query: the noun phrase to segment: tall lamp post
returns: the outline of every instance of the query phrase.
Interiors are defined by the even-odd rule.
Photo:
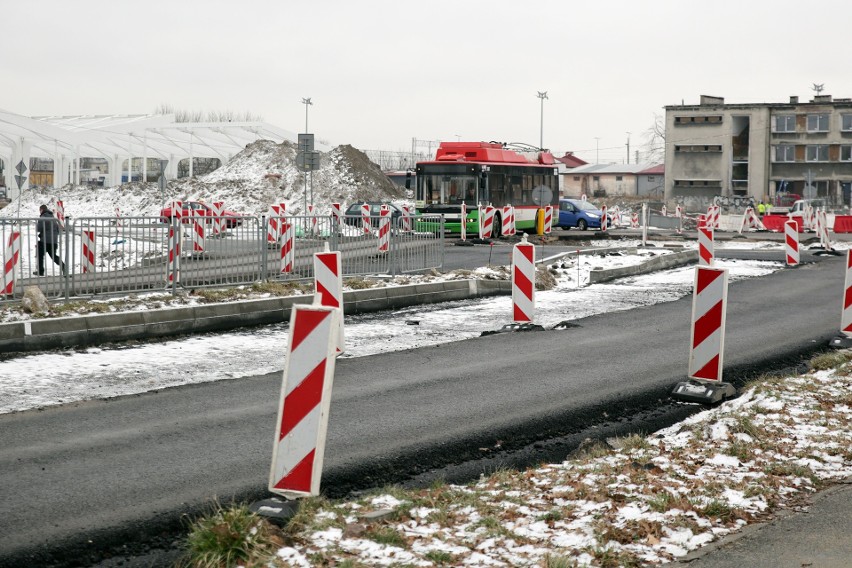
[[[543,150],[543,108],[544,100],[549,98],[546,91],[542,92],[537,92],[537,97],[541,99],[541,112],[540,117],[541,115],[540,124],[540,150]]]
[[[626,157],[627,158],[626,163],[629,164],[630,162],[630,136],[631,132],[626,132],[627,135],[626,150],[627,148]]]
[[[309,132],[308,127],[308,109],[309,105],[312,105],[311,98],[302,98],[302,103],[305,104],[306,112],[306,124],[305,131],[306,135]]]
[[[596,143],[596,164],[599,164],[599,137],[595,137]]]

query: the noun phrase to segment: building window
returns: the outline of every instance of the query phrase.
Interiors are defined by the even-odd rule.
[[[829,146],[826,144],[822,144],[818,145],[806,145],[806,161],[811,162],[828,162],[828,150]]]
[[[807,114],[807,132],[827,132],[828,130],[829,114]]]
[[[650,182],[655,182],[655,176],[647,176],[647,181]]]
[[[580,181],[580,176],[573,176],[573,181]]]
[[[721,145],[675,145],[675,153],[694,152],[721,152],[722,150]]]
[[[840,145],[840,160],[845,162],[852,161],[852,145]]]
[[[776,115],[773,121],[774,132],[795,132],[796,128],[796,119],[795,115]]]
[[[622,181],[622,177],[623,176],[619,175],[615,177],[616,181]]]
[[[783,144],[774,146],[774,162],[795,162],[795,146],[788,144]]]
[[[675,116],[675,125],[701,124],[722,124],[722,115],[711,115],[709,116]]]
[[[599,182],[600,178],[599,176],[593,176],[593,181],[598,182]]]
[[[852,114],[842,114],[841,117],[841,123],[842,121],[841,127],[842,131],[852,131]]]

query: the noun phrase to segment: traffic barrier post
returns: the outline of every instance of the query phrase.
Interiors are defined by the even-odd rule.
[[[714,232],[712,228],[706,227],[698,228],[698,239],[699,265],[704,266],[713,266],[714,262]]]
[[[378,234],[378,253],[389,253],[391,218],[391,213],[389,207],[385,205],[381,205]]]
[[[675,214],[678,220],[678,226],[676,232],[678,234],[682,234],[683,230],[683,212],[681,206],[677,205],[675,210]]]
[[[647,203],[642,203],[642,245],[643,247],[647,246],[647,241],[649,221],[649,207]]]
[[[226,221],[224,217],[224,202],[220,201],[216,201],[212,203],[212,209],[213,221],[211,225],[211,236],[220,236],[226,229]]]
[[[546,205],[544,208],[544,234],[551,234],[552,230],[553,216],[553,209],[552,205]]]
[[[535,246],[527,241],[526,234],[523,234],[521,242],[513,246],[512,261],[512,288],[513,320],[517,323],[529,323],[533,321],[535,305],[534,297],[535,279]]]
[[[205,217],[201,216],[194,216],[192,219],[193,229],[192,236],[193,250],[193,254],[203,254],[205,249]]]
[[[492,236],[495,209],[492,205],[488,205],[483,208],[484,215],[480,215],[481,223],[481,238],[490,239]]]
[[[362,226],[364,234],[371,234],[372,232],[371,222],[370,215],[370,205],[367,203],[363,203],[361,207]]]
[[[81,247],[82,273],[93,273],[95,270],[95,230],[81,230]]]
[[[179,282],[179,278],[181,246],[182,235],[181,222],[179,217],[175,217],[171,222],[169,228],[168,239],[169,257],[167,269],[167,286],[176,286]]]
[[[324,252],[314,253],[314,273],[315,293],[319,298],[319,305],[332,308],[340,309],[338,320],[339,331],[337,337],[336,354],[340,355],[345,349],[343,302],[342,263],[342,255],[340,251],[330,251],[326,242]]]
[[[341,203],[336,202],[331,204],[332,220],[335,232],[338,232],[344,221],[343,218],[343,213]]]
[[[631,212],[631,228],[634,229],[639,228],[639,216],[638,212]]]
[[[672,392],[673,398],[685,401],[712,404],[733,396],[736,392],[732,385],[722,381],[728,274],[727,269],[699,266],[696,267],[693,296],[688,373],[688,380],[677,384]]]
[[[10,232],[4,251],[3,285],[2,290],[2,294],[6,296],[12,296],[14,292],[16,280],[16,268],[19,262],[21,243],[21,233],[17,229]]]
[[[460,238],[462,241],[466,241],[467,225],[467,210],[466,203],[463,201],[461,205],[460,216]]]
[[[65,230],[65,215],[64,204],[62,200],[57,200],[55,203],[55,217],[59,225],[60,229]]]
[[[281,239],[280,258],[280,273],[285,274],[293,273],[293,268],[295,256],[295,235],[294,224],[282,219],[281,228],[282,235]]]
[[[319,494],[335,365],[335,354],[339,309],[322,306],[293,305],[284,370],[279,400],[268,489],[272,492],[288,498],[315,496]]]
[[[784,223],[785,235],[786,266],[790,267],[794,267],[799,265],[800,261],[800,256],[798,232],[798,226],[793,220]]]
[[[502,234],[505,236],[512,236],[512,227],[511,206],[507,205],[502,208]]]
[[[400,207],[401,211],[401,230],[404,232],[411,232],[413,229],[412,216],[410,206],[406,205],[403,205]]]
[[[601,208],[602,213],[600,221],[601,232],[606,232],[608,227],[607,205],[602,205]]]

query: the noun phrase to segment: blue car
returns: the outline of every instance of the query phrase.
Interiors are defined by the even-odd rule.
[[[576,199],[560,199],[558,218],[556,226],[565,229],[576,227],[582,230],[590,228],[600,228],[602,212],[597,206],[587,201]]]

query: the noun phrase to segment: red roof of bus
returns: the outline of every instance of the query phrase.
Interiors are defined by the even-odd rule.
[[[501,143],[483,142],[441,142],[435,157],[436,162],[450,162],[454,161],[475,162],[513,163],[529,165],[553,164],[553,156],[547,152],[540,154],[538,161],[533,161],[514,151],[505,149]]]

